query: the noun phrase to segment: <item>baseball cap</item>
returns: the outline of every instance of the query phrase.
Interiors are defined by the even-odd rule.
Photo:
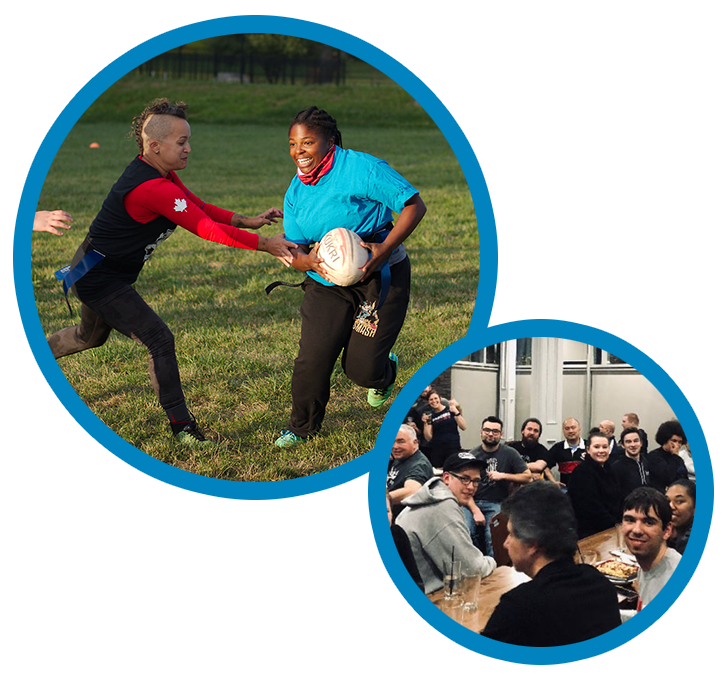
[[[465,450],[449,455],[443,464],[442,468],[443,472],[456,471],[462,468],[469,467],[476,466],[480,466],[476,457],[470,452]]]

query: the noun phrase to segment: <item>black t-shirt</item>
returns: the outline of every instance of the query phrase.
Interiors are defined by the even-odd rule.
[[[507,445],[500,445],[495,452],[487,452],[480,446],[470,451],[482,464],[482,482],[474,496],[475,500],[480,500],[492,502],[503,502],[509,494],[509,488],[510,482],[506,480],[493,481],[487,478],[487,471],[496,471],[509,474],[519,474],[527,471],[527,466],[517,451]]]
[[[439,412],[431,411],[431,417],[432,435],[431,444],[434,446],[450,446],[459,447],[460,443],[459,429],[454,416],[448,407]]]
[[[429,404],[427,400],[423,400],[419,399],[412,407],[409,411],[405,422],[413,423],[418,429],[418,437],[421,443],[423,440],[423,423],[422,416],[426,413],[432,413],[433,409]],[[446,408],[448,405],[448,401],[441,397],[441,402]]]
[[[387,492],[402,488],[407,480],[414,480],[423,485],[428,480],[433,477],[432,465],[427,458],[421,451],[417,451],[410,457],[406,459],[400,460],[395,459],[390,462],[387,477]]]
[[[533,446],[526,446],[523,440],[508,443],[508,445],[517,451],[520,455],[525,463],[531,463],[540,460],[544,460],[551,467],[554,465],[548,461],[549,457],[549,451],[545,446],[538,442]]]

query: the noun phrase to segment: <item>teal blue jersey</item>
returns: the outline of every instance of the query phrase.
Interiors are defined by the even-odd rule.
[[[340,227],[350,229],[363,238],[380,229],[393,220],[392,210],[400,214],[408,200],[419,192],[384,161],[368,154],[336,147],[332,169],[314,185],[306,185],[296,176],[291,183],[285,197],[283,221],[286,239],[299,244],[311,245],[321,240],[328,231]],[[326,285],[333,285],[310,270],[307,274],[317,281]]]

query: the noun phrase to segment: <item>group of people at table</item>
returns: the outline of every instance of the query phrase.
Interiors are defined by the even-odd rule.
[[[623,611],[615,583],[595,567],[579,561],[579,540],[618,526],[634,568],[638,568],[636,612],[648,604],[668,581],[680,560],[690,535],[696,504],[696,486],[690,459],[688,465],[677,453],[687,440],[677,420],[663,423],[655,436],[660,448],[645,455],[646,434],[630,421],[636,414],[626,414],[618,444],[605,421],[583,440],[577,420],[570,418],[563,423],[564,439],[548,449],[539,443],[542,426],[537,418],[528,418],[521,427],[522,439],[508,444],[502,443],[503,425],[499,418],[490,415],[481,422],[481,444],[470,451],[459,448],[448,453],[439,466],[434,468],[426,453],[427,439],[410,416],[399,429],[390,457],[387,482],[387,505],[393,538],[405,565],[415,582],[429,596],[443,588],[446,562],[456,557],[464,573],[480,575],[484,581],[497,568],[491,530],[493,521],[508,525],[503,547],[513,568],[531,579],[504,593],[481,632],[484,636],[511,644],[530,646],[567,645],[592,638],[615,628],[633,612]],[[462,408],[450,398],[448,407],[461,416]]]

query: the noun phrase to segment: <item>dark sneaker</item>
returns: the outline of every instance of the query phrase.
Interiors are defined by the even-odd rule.
[[[205,447],[214,444],[212,440],[210,440],[202,433],[194,419],[181,430],[175,433],[174,434],[174,438],[181,444],[192,447]]]
[[[307,438],[299,436],[288,430],[282,430],[280,436],[275,440],[275,445],[282,448],[288,448],[296,446],[307,441]]]
[[[367,399],[370,406],[377,408],[383,405],[388,400],[392,393],[395,385],[395,377],[390,385],[384,389],[369,389]],[[389,355],[389,359],[394,362],[395,368],[395,376],[398,365],[398,358],[392,351]]]

